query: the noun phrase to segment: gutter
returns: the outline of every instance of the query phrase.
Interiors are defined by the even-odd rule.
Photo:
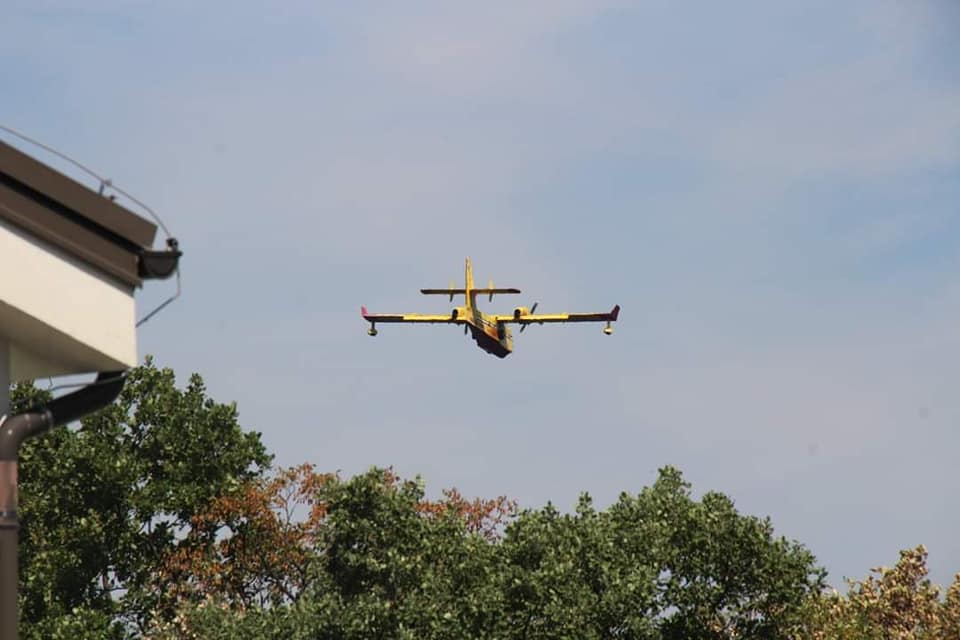
[[[103,408],[113,402],[122,390],[125,380],[125,371],[99,373],[94,383],[53,400],[48,403],[11,417],[5,416],[0,419],[0,461],[16,461],[19,448],[23,442],[30,438],[43,434],[56,426],[68,423]],[[0,511],[4,511],[4,505],[0,503]]]

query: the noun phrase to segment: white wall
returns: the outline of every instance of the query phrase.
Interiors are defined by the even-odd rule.
[[[11,343],[11,377],[12,381],[66,374],[120,369],[135,365],[137,360],[133,290],[5,222],[0,220],[0,335]]]

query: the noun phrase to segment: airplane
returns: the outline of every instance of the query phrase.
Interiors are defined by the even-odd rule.
[[[467,256],[465,266],[465,288],[454,288],[453,282],[448,289],[421,289],[421,293],[427,295],[448,295],[451,303],[456,295],[464,295],[465,306],[456,307],[448,314],[394,314],[368,313],[366,306],[361,306],[361,316],[371,324],[367,334],[372,337],[378,334],[376,323],[442,323],[463,325],[465,334],[470,331],[479,348],[502,359],[513,351],[513,341],[511,331],[507,325],[511,323],[519,324],[521,333],[531,324],[566,322],[607,322],[602,333],[609,335],[613,333],[612,322],[617,321],[620,309],[618,304],[608,313],[576,313],[536,314],[537,302],[530,308],[519,306],[509,315],[486,314],[476,307],[477,295],[488,295],[491,302],[494,295],[522,293],[517,288],[495,288],[491,280],[487,288],[475,288],[471,262]]]

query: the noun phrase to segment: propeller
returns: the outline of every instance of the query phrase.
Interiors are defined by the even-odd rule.
[[[491,278],[488,282],[488,288],[490,291],[488,301],[492,302],[494,295],[492,291],[494,288],[494,283],[492,279]]]
[[[530,315],[534,314],[539,303],[538,302],[534,302],[529,311]],[[522,324],[519,331],[521,333],[527,328],[528,324]]]

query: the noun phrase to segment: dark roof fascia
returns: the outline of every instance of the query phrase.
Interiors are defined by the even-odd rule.
[[[139,286],[142,282],[138,269],[139,255],[152,245],[156,232],[155,225],[69,178],[51,169],[10,146],[0,141],[0,217],[129,285]]]
[[[68,177],[54,170],[7,144],[0,142],[0,170],[20,182],[36,190],[103,227],[139,246],[148,248],[152,246],[156,232],[156,225],[138,216],[121,206]]]

